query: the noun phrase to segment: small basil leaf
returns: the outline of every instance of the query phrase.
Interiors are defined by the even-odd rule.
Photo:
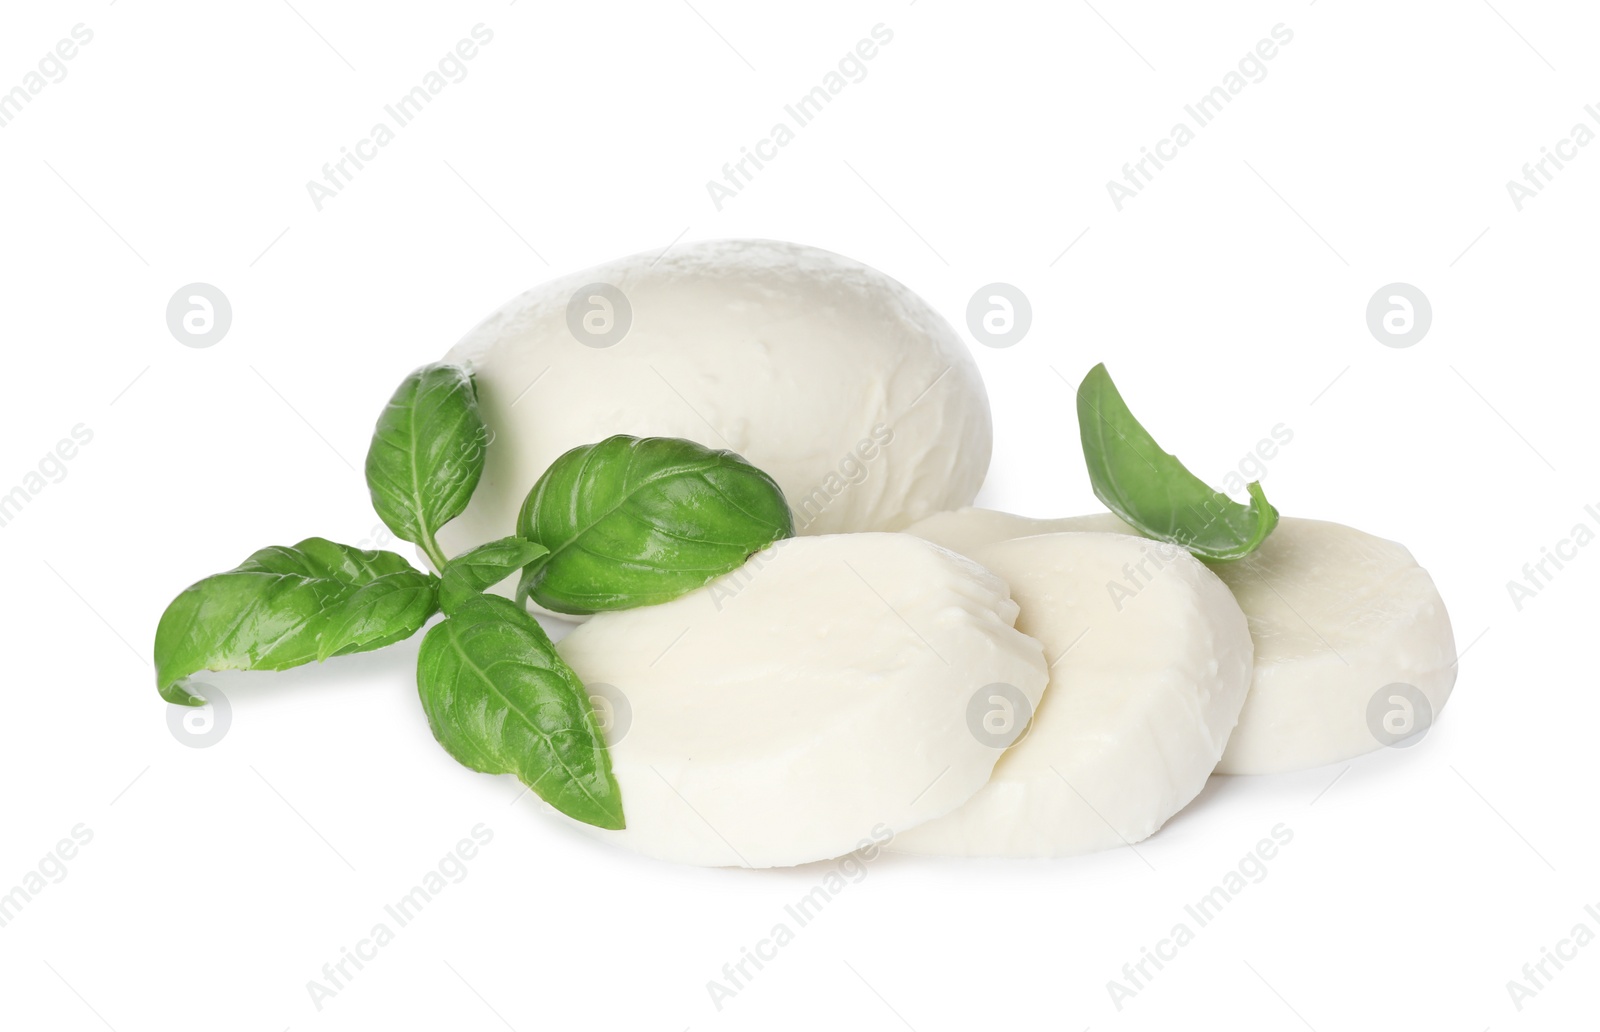
[[[609,754],[583,683],[561,658],[537,621],[519,605],[497,596],[478,595],[461,603],[453,613],[423,636],[417,672],[418,691],[434,736],[452,757],[471,769],[489,774],[513,773],[554,808],[579,821],[606,829],[624,828],[620,791],[612,773]]]
[[[1250,501],[1247,507],[1214,490],[1189,471],[1175,456],[1164,451],[1131,413],[1102,363],[1087,373],[1077,393],[1077,407],[1083,450],[1095,495],[1118,516],[1148,537],[1177,543],[1200,558],[1217,561],[1236,560],[1256,550],[1277,525],[1279,515],[1256,481],[1248,485]]]
[[[494,586],[547,553],[548,549],[541,544],[513,536],[482,545],[450,560],[442,570],[440,596],[441,607],[447,614],[454,612],[461,603]]]
[[[435,539],[437,530],[464,510],[482,474],[487,433],[470,373],[462,367],[437,363],[414,371],[394,393],[378,421],[367,457],[365,470],[374,509],[395,535],[420,546],[437,569],[442,569],[446,561]]]
[[[518,516],[518,535],[544,544],[551,553],[527,567],[517,593],[556,613],[585,614],[666,602],[742,565],[749,556],[794,533],[792,515],[780,488],[769,476],[730,451],[714,450],[684,439],[618,436],[571,450],[557,459],[533,487]]]
[[[437,609],[437,579],[412,568],[403,557],[391,552],[363,550],[312,537],[290,547],[276,546],[258,551],[233,570],[211,576],[185,589],[167,608],[158,625],[154,648],[159,693],[169,702],[197,707],[205,702],[183,688],[185,679],[203,670],[281,670],[330,657],[380,648],[414,634]]]

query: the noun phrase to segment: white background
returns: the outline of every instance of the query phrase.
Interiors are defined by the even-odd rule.
[[[1597,146],[1585,149],[1519,212],[1505,187],[1600,102],[1594,11],[1546,0],[1190,4],[1046,3],[389,3],[12,4],[0,35],[0,89],[13,86],[80,22],[95,38],[0,134],[4,371],[0,492],[11,489],[78,423],[94,438],[0,535],[6,658],[0,886],[14,885],[80,822],[94,839],[0,934],[0,1024],[65,1029],[363,1028],[912,1029],[1570,1029],[1600,998],[1600,944],[1589,946],[1518,1012],[1505,986],[1600,903],[1594,811],[1594,606],[1600,551],[1584,552],[1518,612],[1505,586],[1600,503],[1592,456]],[[1227,779],[1137,850],[1050,864],[879,859],[719,1012],[705,989],[830,869],[753,872],[677,868],[610,850],[555,825],[514,782],[461,769],[432,742],[410,680],[416,643],[292,674],[214,677],[232,700],[232,727],[216,746],[190,749],[171,732],[147,662],[158,614],[179,588],[264,546],[318,534],[357,544],[376,527],[359,469],[375,415],[394,385],[510,296],[545,278],[675,241],[735,236],[788,238],[846,253],[903,280],[961,327],[973,291],[1000,280],[1028,293],[1035,322],[1017,347],[975,349],[994,401],[997,449],[983,503],[1044,517],[1096,510],[1078,452],[1070,382],[1104,359],[1156,436],[1217,484],[1279,422],[1295,434],[1264,477],[1283,513],[1337,520],[1407,543],[1439,583],[1465,654],[1453,703],[1422,744],[1292,776]],[[305,988],[479,822],[495,837],[448,890],[319,1012]],[[320,212],[305,188],[481,21],[495,36],[455,83]],[[742,193],[717,211],[705,188],[881,21],[894,40]],[[1295,837],[1253,884],[1120,1011],[1105,989],[1279,823]],[[1294,41],[1120,213],[1105,188],[1281,22]],[[232,299],[233,328],[210,349],[181,347],[165,326],[168,297],[200,280]],[[1427,293],[1434,324],[1414,348],[1383,347],[1365,326],[1368,298],[1395,280]]]

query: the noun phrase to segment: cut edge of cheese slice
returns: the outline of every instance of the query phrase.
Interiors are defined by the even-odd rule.
[[[1283,773],[1342,762],[1383,747],[1416,742],[1436,720],[1451,695],[1458,671],[1455,641],[1447,609],[1431,577],[1402,545],[1341,524],[1285,516],[1257,553],[1234,562],[1209,564],[1234,593],[1248,619],[1255,644],[1255,671],[1251,691],[1217,772],[1227,774]],[[1037,519],[975,507],[930,516],[906,531],[966,554],[1001,540],[1049,532],[1100,531],[1137,535],[1136,531],[1110,513],[1055,519]]]
[[[1007,580],[1021,611],[1017,626],[1041,641],[1052,664],[1050,684],[1026,734],[997,764],[988,785],[955,811],[899,837],[889,847],[895,851],[946,855],[1036,857],[1068,856],[1140,842],[1198,796],[1225,748],[1250,684],[1252,647],[1244,615],[1219,577],[1181,548],[1113,533],[1067,532],[1024,537],[971,548],[971,556]]]
[[[1041,644],[1013,627],[1018,612],[1003,581],[970,559],[912,536],[893,532],[791,538],[754,557],[744,568],[664,605],[597,615],[570,633],[557,648],[592,691],[626,714],[606,731],[628,827],[622,831],[582,830],[659,859],[710,866],[786,866],[841,856],[868,840],[882,840],[954,809],[983,787],[1002,751],[973,731],[968,719],[973,697],[1000,684],[1011,687],[1029,709],[1038,704],[1048,678]]]

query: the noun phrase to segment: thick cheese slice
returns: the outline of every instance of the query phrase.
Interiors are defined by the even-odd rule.
[[[1211,565],[1234,594],[1248,619],[1256,648],[1252,688],[1218,773],[1257,774],[1299,770],[1343,761],[1387,745],[1413,741],[1432,724],[1448,699],[1456,679],[1456,651],[1450,616],[1431,578],[1403,546],[1336,523],[1285,517],[1259,551],[1239,561]],[[988,543],[1047,532],[1091,530],[1136,533],[1111,513],[1044,521],[978,508],[936,514],[909,531],[969,555]]]
[[[1021,723],[996,736],[974,734],[969,716],[975,696],[1008,685],[1024,710],[1037,705],[1048,677],[1040,644],[1013,627],[1018,611],[1001,579],[964,557],[907,534],[871,533],[790,539],[752,558],[744,568],[664,605],[598,614],[559,644],[561,654],[614,716],[607,734],[628,827],[618,832],[583,829],[650,856],[689,864],[758,867],[790,865],[834,857],[951,811],[980,789]]]
[[[922,854],[1040,857],[1067,856],[1135,843],[1149,836],[1200,792],[1227,744],[1250,684],[1252,646],[1244,615],[1223,582],[1185,551],[1129,536],[1103,533],[1053,533],[973,547],[970,555],[1007,580],[1021,611],[1017,626],[1042,642],[1051,665],[1050,684],[1025,736],[1002,756],[988,785],[953,813],[900,835],[890,848]]]

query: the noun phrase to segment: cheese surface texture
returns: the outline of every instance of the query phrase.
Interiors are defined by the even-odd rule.
[[[628,827],[620,832],[581,829],[651,856],[689,864],[758,867],[790,865],[840,856],[866,840],[903,831],[958,807],[985,784],[1002,750],[972,730],[972,699],[993,684],[1011,685],[1030,707],[1037,705],[1048,677],[1041,644],[1013,627],[1018,612],[1002,580],[970,560],[907,534],[867,533],[789,539],[754,557],[745,567],[667,604],[595,615],[559,643],[560,654],[615,714],[606,733]]]
[[[1397,730],[1425,730],[1447,702],[1456,678],[1456,649],[1449,615],[1431,578],[1403,546],[1337,523],[1285,517],[1259,550],[1243,559],[1211,566],[1233,592],[1248,619],[1256,650],[1251,692],[1217,772],[1243,775],[1285,772],[1341,762],[1394,742]],[[1111,513],[1045,521],[976,508],[937,514],[909,531],[968,555],[995,541],[1048,532],[1094,530],[1130,534],[1134,531]]]
[[[1006,580],[1021,611],[1017,626],[1043,643],[1051,668],[1049,685],[1025,736],[1002,756],[989,783],[954,812],[901,835],[889,847],[897,851],[947,855],[1037,857],[1069,856],[1139,842],[1198,795],[1225,749],[1250,685],[1252,644],[1242,611],[1219,579],[1185,551],[1129,536],[1104,533],[1053,533],[973,547],[971,556]]]
[[[776,479],[791,504],[798,534],[902,529],[917,518],[972,502],[988,468],[992,439],[988,399],[970,351],[945,319],[905,286],[868,267],[830,252],[789,243],[754,240],[697,242],[614,261],[528,290],[482,321],[445,358],[472,370],[490,435],[484,476],[466,511],[439,533],[441,545],[452,555],[511,533],[518,508],[538,477],[563,452],[617,434],[679,437],[735,452]]]

